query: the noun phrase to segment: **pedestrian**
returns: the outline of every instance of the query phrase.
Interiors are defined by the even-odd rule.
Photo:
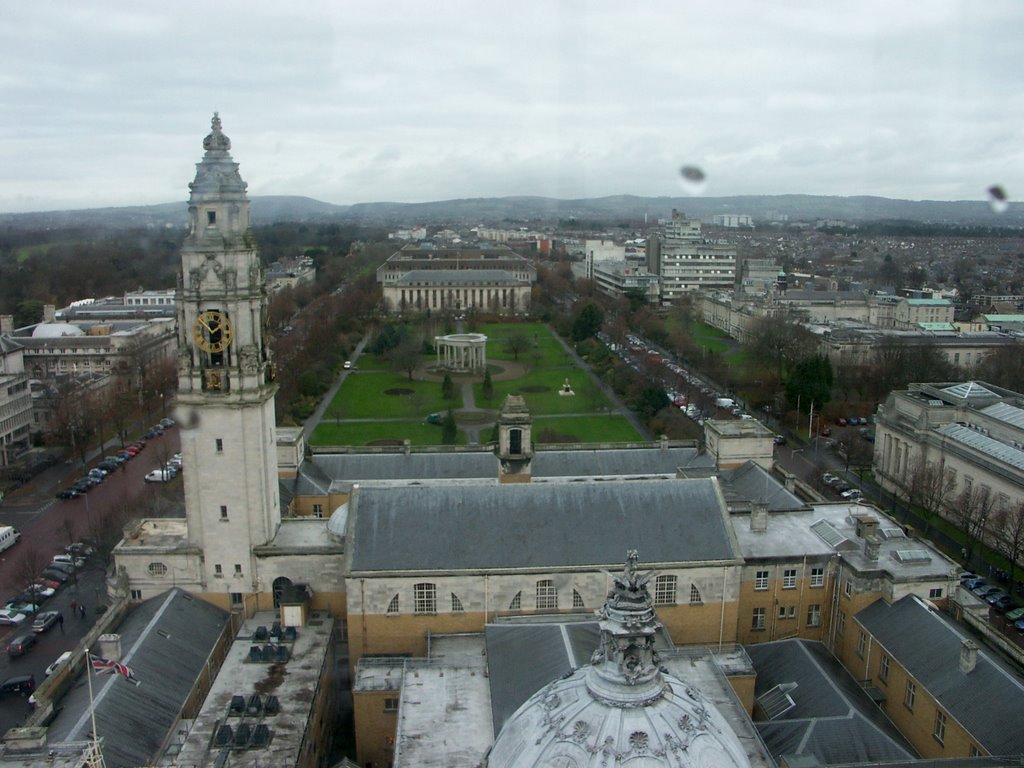
[[[64,632],[64,618],[62,613],[58,612],[58,622],[62,635]]]
[[[77,610],[77,601],[74,597],[71,601],[70,606],[72,613],[75,613]]]
[[[79,613],[81,618],[84,619],[86,615],[86,609],[84,605],[85,604],[80,604],[79,607]]]

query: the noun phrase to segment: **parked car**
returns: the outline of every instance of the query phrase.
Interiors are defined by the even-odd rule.
[[[65,651],[56,658],[50,665],[46,667],[44,674],[49,677],[59,667],[72,658],[73,652],[69,650],[70,651]]]
[[[0,694],[10,694],[15,693],[24,697],[29,695],[35,691],[35,682],[33,674],[28,674],[9,677],[0,683]]]
[[[145,475],[144,481],[148,483],[155,482],[167,482],[173,479],[177,473],[173,468],[163,467],[165,468],[156,468]]]
[[[169,429],[175,426],[176,422],[171,417],[165,417],[159,421],[159,426],[164,429]]]
[[[855,488],[851,488],[848,490],[844,491],[840,494],[842,498],[849,500],[855,500],[859,499],[863,497],[863,492],[859,489]]]
[[[1018,620],[1014,623],[1014,627],[1020,632],[1024,632],[1024,618]]]
[[[994,605],[1003,598],[1009,598],[1009,595],[1004,591],[998,588],[997,590],[990,592],[985,596],[985,600],[991,605]]]
[[[34,584],[17,596],[17,601],[22,602],[34,602],[38,604],[43,602],[53,596],[57,590]]]
[[[62,582],[41,576],[34,579],[34,585],[39,587],[48,588],[56,590],[60,588]]]
[[[112,472],[118,468],[118,463],[105,459],[99,463],[97,467],[108,472]]]
[[[86,558],[92,556],[96,550],[92,546],[84,542],[75,542],[65,547],[65,552],[70,555],[80,558]]]
[[[966,571],[960,574],[959,579],[960,583],[963,584],[970,580],[981,578],[976,574],[972,572]]]
[[[83,495],[83,491],[78,490],[77,488],[72,487],[61,490],[54,497],[60,500],[65,500],[77,498]]]
[[[987,585],[984,579],[980,577],[972,575],[971,578],[961,581],[962,586],[969,591],[972,591],[983,585]]]
[[[351,361],[345,361],[343,364],[343,369],[348,370],[352,368],[352,364]]]
[[[1009,594],[1004,594],[994,599],[992,597],[988,598],[988,602],[998,611],[1006,611],[1014,606],[1013,599]]]
[[[37,603],[29,601],[25,601],[11,600],[5,605],[5,609],[14,613],[21,613],[27,617],[35,614],[39,609],[40,605]]]
[[[45,611],[38,614],[32,624],[31,628],[33,633],[42,633],[49,629],[59,622],[60,614],[58,611]]]
[[[47,566],[47,570],[57,570],[69,575],[76,569],[73,563],[64,562],[54,560]]]
[[[972,590],[972,593],[980,598],[985,599],[994,592],[1001,591],[998,587],[986,584],[984,584]]]
[[[111,455],[104,458],[104,462],[108,462],[112,463],[116,466],[120,466],[126,462],[127,460],[117,455]]]
[[[69,578],[69,573],[49,567],[42,572],[41,577],[50,582],[56,582],[61,584],[66,583]]]
[[[1007,612],[1005,617],[1008,622],[1016,622],[1017,620],[1024,619],[1024,607],[1020,607],[1014,609]]]
[[[35,644],[37,639],[35,634],[31,633],[26,633],[18,636],[12,639],[7,646],[7,654],[12,657],[16,657],[26,654]]]
[[[827,472],[822,475],[822,480],[826,485],[830,485],[838,479],[836,476],[831,473]]]
[[[778,434],[773,439],[774,445],[786,445],[788,439],[784,435]]]
[[[72,566],[73,569],[77,570],[85,565],[85,559],[66,554],[60,554],[53,556],[52,563],[59,563]]]
[[[848,423],[846,418],[841,417],[836,419],[836,424],[839,426],[847,426],[847,422]]]
[[[153,439],[162,436],[164,430],[160,429],[151,429],[145,433],[144,436],[145,439]]]
[[[24,623],[27,619],[26,615],[24,614],[4,609],[0,609],[0,625],[5,626],[18,626]]]

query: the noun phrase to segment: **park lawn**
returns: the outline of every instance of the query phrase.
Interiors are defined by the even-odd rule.
[[[717,353],[723,353],[729,351],[730,345],[727,343],[728,335],[719,329],[700,321],[691,324],[694,342],[708,350]]]
[[[367,446],[376,441],[385,440],[403,440],[408,439],[413,446],[442,445],[442,428],[437,425],[431,425],[419,420],[404,421],[374,422],[342,422],[340,425],[330,421],[322,421],[313,432],[311,444],[321,446],[337,445],[342,446]],[[457,434],[457,444],[466,444],[466,434],[460,430]]]
[[[488,335],[487,353],[489,358],[516,362],[535,368],[573,365],[562,346],[547,327],[541,323],[510,323],[508,324],[483,324],[478,332]],[[505,349],[505,340],[511,336],[520,333],[532,342],[532,348],[519,352],[518,359]]]
[[[337,416],[343,419],[425,418],[430,413],[446,410],[450,407],[456,410],[462,406],[461,390],[456,386],[456,398],[452,401],[444,400],[441,395],[441,383],[436,381],[410,381],[406,375],[390,373],[361,372],[347,377],[324,413],[323,422],[331,422]],[[415,393],[406,395],[389,395],[384,393],[390,389],[411,389]]]
[[[481,408],[500,408],[507,394],[514,393],[523,395],[531,415],[556,414],[579,414],[594,413],[610,406],[605,396],[589,378],[585,372],[579,370],[567,371],[563,369],[542,369],[532,371],[527,375],[514,380],[493,382],[494,396],[490,401],[484,400],[482,392],[482,383],[474,383],[473,388],[476,405]],[[576,394],[571,397],[559,396],[558,392],[567,378]],[[545,387],[543,392],[530,392],[529,387]]]
[[[565,442],[567,437],[572,439],[568,442],[593,443],[626,442],[642,442],[643,438],[626,418],[618,414],[588,416],[560,416],[539,418],[533,421],[533,440],[538,443],[548,442],[542,438],[546,430],[553,430],[558,436],[554,442]]]

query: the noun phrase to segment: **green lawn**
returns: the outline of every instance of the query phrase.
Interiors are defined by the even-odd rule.
[[[727,352],[730,348],[730,344],[725,340],[729,338],[727,334],[720,330],[701,321],[692,322],[691,326],[695,343],[711,351],[718,353],[722,353]]]
[[[378,418],[424,418],[429,413],[446,410],[450,407],[456,410],[462,407],[461,390],[456,386],[456,399],[448,402],[441,397],[441,383],[434,381],[410,381],[408,376],[386,372],[381,373],[361,371],[348,377],[325,412],[324,421],[333,421],[336,415],[343,419]],[[388,395],[387,390],[402,389],[413,390],[412,394]]]
[[[441,445],[441,427],[427,424],[419,420],[376,422],[343,422],[337,425],[332,421],[321,422],[315,429],[310,442],[315,445],[340,445],[365,446],[381,440],[401,440],[409,439],[414,446]],[[465,434],[459,430],[457,438],[459,444],[466,444]]]
[[[533,421],[533,439],[539,443],[547,442],[542,438],[546,431],[550,430],[556,433],[555,442],[564,442],[599,443],[606,442],[639,442],[643,440],[626,418],[618,414],[594,416],[560,416],[540,418]]]
[[[572,366],[572,362],[559,342],[542,323],[523,323],[521,324],[481,324],[477,332],[482,333],[488,337],[487,348],[488,359],[497,359],[518,362],[531,368],[548,367],[563,367]],[[505,341],[510,337],[517,334],[522,334],[532,343],[529,349],[519,352],[518,358],[505,349]]]
[[[473,384],[474,398],[478,407],[499,409],[507,394],[514,393],[523,395],[531,415],[590,413],[609,407],[609,403],[602,393],[592,383],[584,372],[578,369],[571,370],[546,368],[532,371],[526,376],[514,380],[493,382],[494,396],[490,401],[484,400],[481,383]],[[576,395],[569,397],[557,394],[567,378]],[[536,392],[529,391],[533,386],[544,390]]]

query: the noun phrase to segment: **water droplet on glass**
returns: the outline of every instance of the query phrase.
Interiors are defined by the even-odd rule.
[[[181,418],[183,414],[179,413],[179,425],[182,436],[188,435],[189,436],[193,435],[198,428],[200,423],[200,414],[198,410],[193,408],[187,414],[184,418]]]
[[[702,169],[696,166],[689,165],[685,165],[680,168],[679,173],[680,183],[683,189],[687,194],[696,195],[703,193],[706,183],[706,176]]]
[[[996,214],[1001,214],[1007,211],[1009,207],[1009,201],[1006,193],[1002,186],[998,185],[994,185],[988,188],[989,202],[991,208]]]

